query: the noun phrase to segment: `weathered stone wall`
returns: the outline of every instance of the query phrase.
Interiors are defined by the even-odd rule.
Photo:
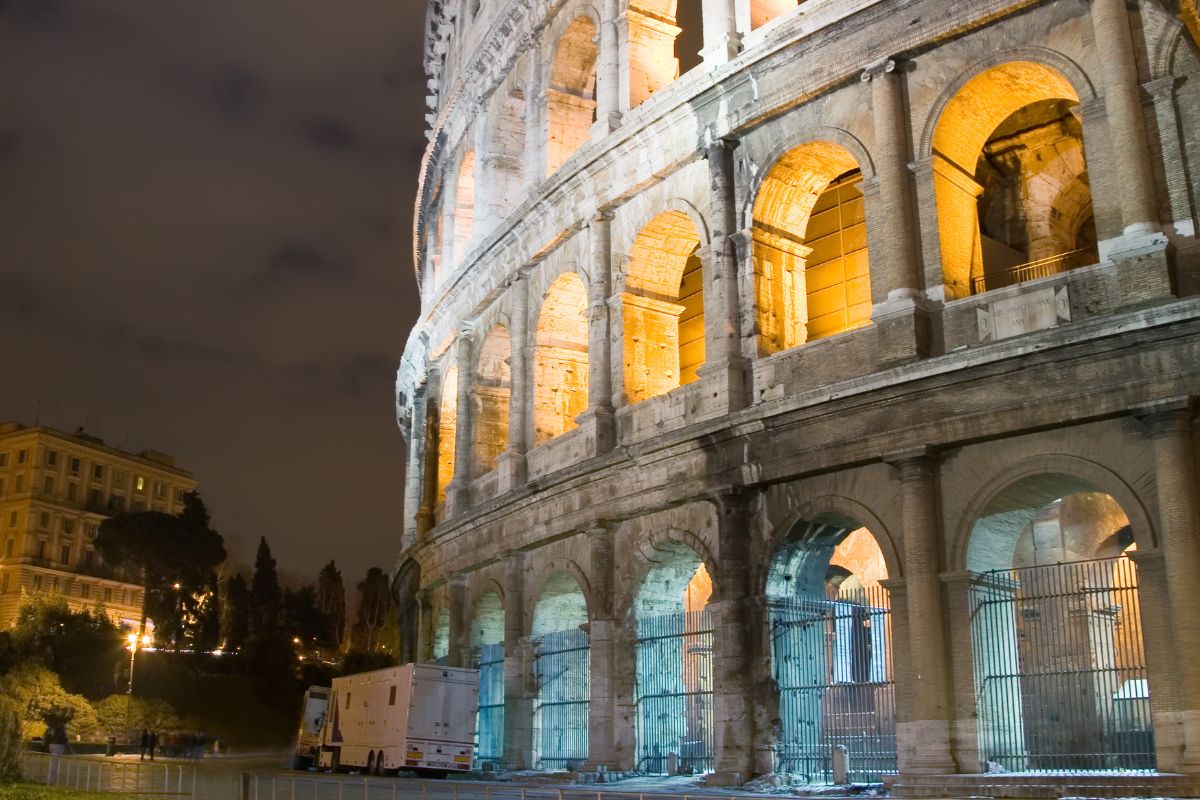
[[[398,559],[406,608],[418,614],[415,652],[466,661],[479,624],[494,632],[499,597],[506,654],[506,757],[532,767],[532,637],[586,605],[590,652],[590,764],[629,768],[635,756],[632,608],[654,566],[690,551],[712,580],[715,779],[733,781],[771,770],[780,712],[765,604],[771,563],[781,549],[866,528],[887,565],[901,778],[981,769],[969,618],[971,571],[1011,565],[1018,518],[1072,492],[1104,493],[1127,516],[1137,548],[1159,767],[1200,773],[1200,672],[1172,644],[1200,633],[1193,586],[1200,563],[1193,399],[1200,394],[1200,256],[1196,238],[1200,58],[1182,23],[1154,2],[945,3],[929,0],[704,1],[704,64],[675,80],[665,42],[675,35],[674,4],[524,0],[485,2],[470,23],[448,4],[431,10],[434,111],[416,225],[423,310],[397,372],[398,419],[415,451],[409,467],[404,548]],[[1081,135],[1100,254],[1094,262],[972,295],[981,257],[975,166],[991,133],[1017,110],[1051,99],[1070,104]],[[832,179],[857,169],[866,234],[866,276],[856,266],[823,283],[869,314],[809,336],[804,241],[812,209]],[[1025,216],[1082,214],[1078,192],[1059,205],[1041,185]],[[678,341],[704,332],[686,355]],[[1032,231],[1069,223],[1038,218]]]

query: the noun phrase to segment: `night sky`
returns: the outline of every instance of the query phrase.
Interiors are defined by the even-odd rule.
[[[424,137],[423,0],[206,0],[189,4],[154,0],[0,0],[0,418],[88,431],[123,449],[163,449],[194,474],[234,560],[249,564],[259,536],[265,534],[286,577],[312,579],[322,564],[335,557],[350,590],[370,565],[393,566],[401,529],[404,444],[394,421],[392,384],[404,341],[419,308],[410,252],[412,206]]]

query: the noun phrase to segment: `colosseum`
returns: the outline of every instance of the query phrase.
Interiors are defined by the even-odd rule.
[[[901,796],[1197,795],[1200,784],[1200,502],[1195,401],[1200,391],[1200,48],[1196,1],[1139,0],[432,0],[428,9],[429,134],[417,200],[414,255],[422,310],[397,370],[397,415],[410,447],[395,582],[403,657],[480,668],[479,761],[510,769],[696,775],[728,787],[769,773],[790,784],[887,783]]]

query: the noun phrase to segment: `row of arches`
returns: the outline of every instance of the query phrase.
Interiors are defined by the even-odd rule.
[[[948,299],[1036,278],[1099,261],[1077,93],[1061,74],[1046,65],[1023,61],[998,64],[969,79],[947,104],[934,131],[934,186],[942,264]],[[760,357],[869,325],[879,292],[873,293],[864,169],[871,169],[865,151],[851,152],[849,142],[809,141],[780,155],[758,185],[750,213],[746,271],[753,271],[755,319],[752,330]],[[662,211],[648,221],[632,241],[619,283],[620,404],[636,404],[696,381],[705,360],[705,279],[707,254],[703,220],[690,208]],[[588,291],[580,272],[561,274],[543,295],[533,330],[531,376],[533,445],[542,444],[573,429],[589,402]],[[497,324],[482,339],[473,368],[474,476],[493,470],[508,441],[512,379],[508,369],[514,344],[505,325]],[[452,478],[458,366],[450,366],[442,383],[439,429],[439,492]]]
[[[565,24],[553,27],[557,34],[551,49],[539,109],[531,108],[528,96],[528,54],[519,58],[510,76],[484,105],[486,115],[480,120],[488,153],[479,154],[473,141],[466,142],[448,173],[448,179],[433,190],[430,206],[433,214],[431,267],[435,284],[446,269],[461,264],[473,241],[481,211],[476,208],[476,184],[486,184],[486,216],[497,222],[516,207],[526,187],[554,173],[593,136],[598,118],[598,83],[615,79],[599,74],[601,19],[595,10],[586,6]],[[624,107],[634,108],[659,89],[700,64],[704,38],[702,0],[640,0],[627,8],[629,73]],[[747,23],[755,30],[798,6],[798,0],[751,0]],[[445,217],[452,217],[453,237],[449,242],[444,237]],[[453,252],[453,263],[447,263],[443,253]],[[545,152],[541,159],[532,156],[539,148]]]
[[[1121,504],[1090,481],[1068,474],[1036,473],[1009,484],[978,510],[965,550],[971,573],[962,601],[969,606],[970,682],[974,689],[979,758],[1009,771],[1154,769],[1155,753],[1146,648],[1143,642],[1135,531]],[[847,747],[854,782],[878,782],[898,770],[897,725],[905,713],[897,703],[894,647],[904,653],[905,618],[892,619],[892,580],[902,576],[899,555],[878,522],[831,511],[793,519],[760,570],[762,637],[752,637],[769,667],[771,691],[763,717],[775,720],[770,743],[774,770],[816,785],[834,781],[833,747]],[[721,564],[697,539],[672,533],[641,549],[641,567],[623,620],[618,622],[611,663],[634,719],[630,767],[649,773],[714,770],[717,744],[714,698],[722,689],[713,670]],[[481,671],[480,752],[503,760],[504,713],[522,713],[504,700],[505,661],[516,658],[527,668],[531,703],[530,767],[544,769],[576,768],[589,758],[589,733],[596,723],[590,707],[592,597],[584,574],[554,567],[536,584],[530,609],[527,653],[508,652],[501,587],[484,588],[470,607],[468,627],[473,662]],[[438,618],[433,656],[446,657],[450,614],[443,609]]]

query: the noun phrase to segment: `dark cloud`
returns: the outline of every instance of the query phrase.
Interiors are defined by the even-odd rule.
[[[0,95],[0,242],[0,341],[0,375],[21,375],[0,393],[0,419],[40,420],[70,431],[82,423],[117,446],[163,449],[196,475],[232,552],[253,553],[259,535],[267,536],[284,571],[310,576],[333,556],[355,582],[370,565],[391,565],[398,540],[404,453],[393,415],[394,370],[418,301],[411,264],[410,222],[423,136],[425,78],[420,65],[424,3],[360,0],[349,13],[329,14],[327,0],[210,0],[204,3],[113,3],[109,0],[0,0],[0,40],[9,81]],[[297,501],[298,464],[306,464],[314,490]]]
[[[256,78],[246,69],[238,67],[231,67],[221,70],[212,83],[211,95],[222,115],[231,121],[242,122],[248,118],[261,100],[261,88]]]
[[[314,145],[319,148],[341,152],[348,152],[357,148],[359,144],[359,136],[345,124],[336,120],[328,119],[319,119],[306,122],[301,125],[301,131],[305,138]]]

